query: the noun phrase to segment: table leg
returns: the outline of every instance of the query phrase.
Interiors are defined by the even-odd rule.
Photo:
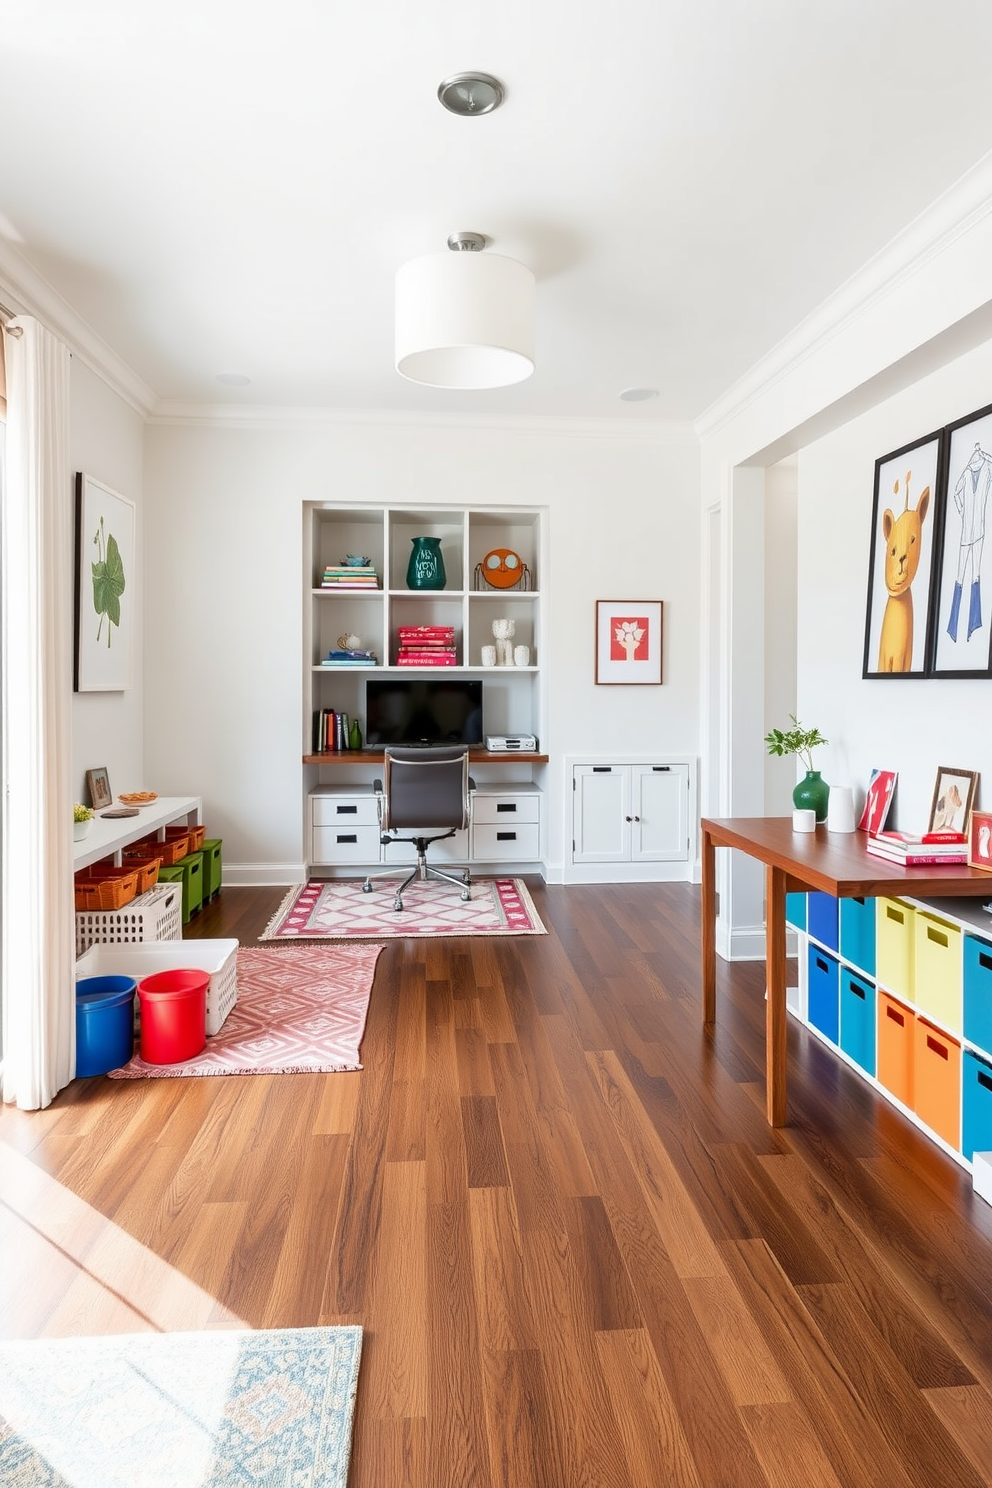
[[[781,869],[769,865],[766,869],[766,962],[767,984],[766,1019],[766,1106],[768,1123],[772,1126],[785,1126],[787,1117],[786,1037],[787,1029],[786,973],[786,873]]]
[[[715,848],[712,838],[704,826],[702,830],[701,845],[702,901],[701,906],[702,930],[702,971],[703,1017],[704,1024],[714,1022],[716,1015],[716,921],[717,915],[715,873]]]

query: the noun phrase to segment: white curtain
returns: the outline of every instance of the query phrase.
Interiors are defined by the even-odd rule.
[[[73,506],[69,456],[69,350],[30,316],[10,321],[4,337],[8,399],[5,496],[0,539],[2,562],[2,744],[5,799],[2,886],[3,1099],[25,1109],[45,1108],[75,1073],[75,1031],[71,749],[73,545]]]

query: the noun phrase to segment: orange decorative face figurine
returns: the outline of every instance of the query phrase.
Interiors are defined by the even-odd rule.
[[[526,566],[518,554],[511,549],[497,548],[486,554],[481,563],[482,576],[487,584],[495,588],[506,589],[519,584],[526,570]]]

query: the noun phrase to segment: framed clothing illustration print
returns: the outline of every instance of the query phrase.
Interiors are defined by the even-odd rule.
[[[658,685],[662,682],[662,624],[663,606],[661,601],[596,601],[595,680],[597,684]]]
[[[944,431],[947,453],[941,511],[940,548],[936,593],[932,675],[947,677],[992,677],[992,549],[986,541],[987,527],[992,515],[992,404],[948,426]]]

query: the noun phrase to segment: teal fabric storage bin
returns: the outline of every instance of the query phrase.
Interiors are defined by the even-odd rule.
[[[852,898],[841,898],[839,908],[840,956],[870,977],[874,977],[876,960],[876,906],[874,898]]]
[[[963,1030],[965,1039],[992,1053],[992,943],[966,932],[963,943]]]
[[[962,1063],[963,1104],[962,1153],[971,1162],[975,1151],[992,1151],[992,1063],[980,1057],[971,1050],[965,1050]]]
[[[808,1021],[835,1045],[839,1043],[839,965],[837,959],[813,944],[808,946]]]
[[[799,930],[805,931],[807,927],[807,894],[798,892],[793,892],[786,895],[786,923]]]
[[[874,1078],[876,1071],[876,991],[873,983],[844,967],[840,973],[840,1047],[852,1060]]]
[[[817,891],[808,895],[807,915],[809,935],[822,945],[834,951],[838,950],[838,901],[834,896]]]

